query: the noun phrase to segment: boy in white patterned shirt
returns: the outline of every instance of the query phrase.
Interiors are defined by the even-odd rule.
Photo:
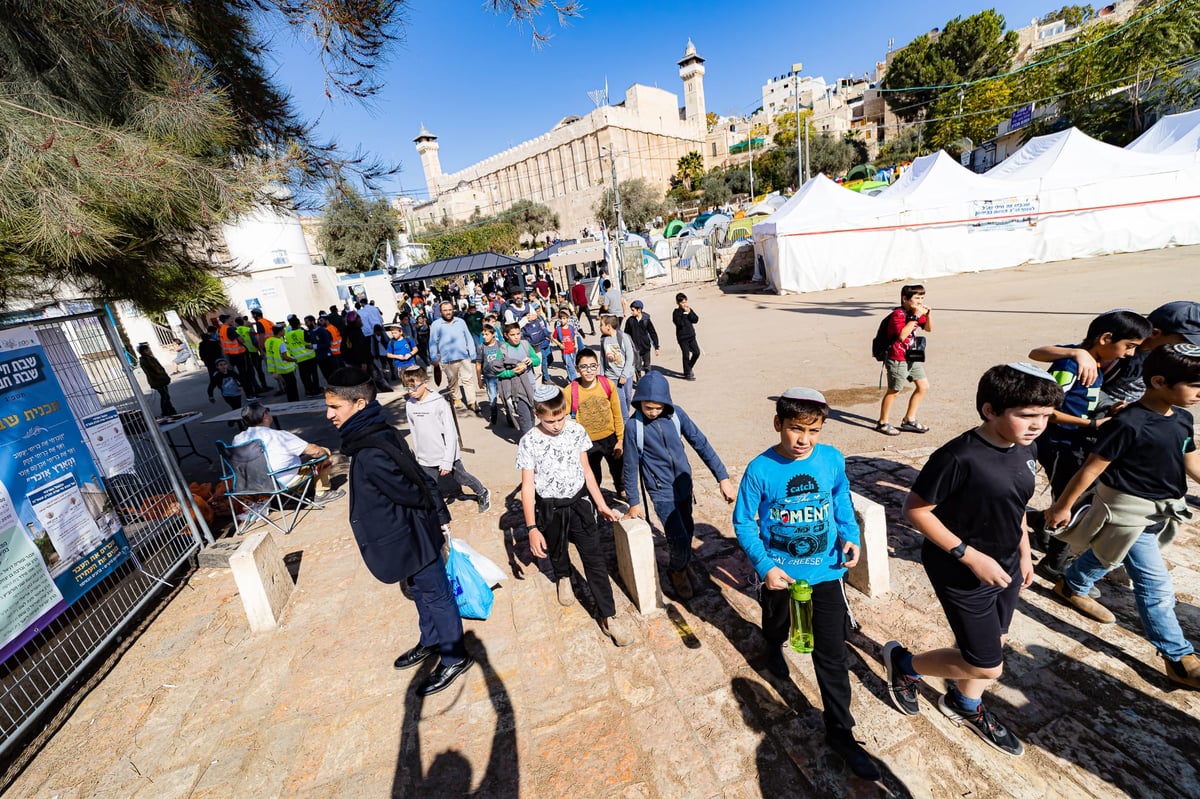
[[[542,386],[536,391],[534,413],[538,423],[520,438],[515,465],[521,472],[521,499],[531,552],[537,557],[549,558],[556,583],[559,603],[567,607],[575,602],[570,580],[570,561],[567,547],[568,539],[576,545],[583,566],[585,579],[597,606],[602,630],[620,647],[633,643],[633,635],[617,616],[596,514],[614,522],[621,517],[607,506],[586,458],[592,442],[582,426],[570,418],[565,394],[557,386]]]

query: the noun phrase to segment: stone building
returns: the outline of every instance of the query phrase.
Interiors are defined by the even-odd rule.
[[[572,238],[584,227],[596,228],[594,206],[612,180],[614,156],[618,180],[644,178],[651,186],[666,191],[680,157],[691,151],[703,152],[706,132],[706,112],[703,83],[704,61],[690,40],[678,65],[685,100],[681,108],[677,94],[637,83],[628,88],[622,103],[600,106],[583,116],[567,116],[546,133],[451,174],[442,173],[438,138],[423,125],[414,141],[420,158],[430,199],[414,206],[411,212],[415,227],[434,222],[468,220],[474,216],[490,216],[501,213],[520,199],[545,204],[559,215],[561,235]]]

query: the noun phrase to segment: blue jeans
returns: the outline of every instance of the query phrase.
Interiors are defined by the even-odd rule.
[[[578,379],[578,375],[575,364],[576,355],[573,353],[569,354],[559,352],[565,364],[565,367],[567,372],[568,382],[573,382]]]
[[[693,516],[693,499],[690,494],[682,497],[671,494],[664,495],[651,495],[649,499],[662,524],[668,543],[669,557],[668,568],[673,571],[683,571],[690,561],[695,527]],[[691,481],[687,480],[687,487],[690,491]]]
[[[1161,555],[1157,535],[1144,532],[1138,538],[1124,560],[1124,565],[1132,582],[1135,600],[1140,620],[1148,640],[1165,657],[1175,662],[1194,652],[1194,648],[1184,635],[1175,612],[1176,597],[1172,582]],[[1077,595],[1086,595],[1094,583],[1108,572],[1089,549],[1076,559],[1063,574],[1066,586]]]
[[[484,383],[490,408],[496,406],[498,395],[498,388],[499,378],[490,378],[484,377]]]

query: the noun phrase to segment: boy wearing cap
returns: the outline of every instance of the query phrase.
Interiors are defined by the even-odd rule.
[[[686,569],[690,560],[695,526],[692,511],[694,500],[692,474],[684,444],[686,439],[717,480],[722,497],[730,504],[735,500],[735,493],[726,468],[704,435],[684,410],[673,403],[666,378],[655,371],[642,378],[633,399],[634,413],[626,423],[628,445],[623,456],[624,483],[630,507],[626,517],[644,518],[639,491],[639,478],[662,524],[669,546],[668,576],[677,597],[685,602],[695,593]]]
[[[624,331],[633,343],[635,352],[635,378],[639,378],[649,371],[651,362],[651,349],[656,357],[659,353],[659,342],[658,335],[650,316],[644,309],[644,303],[640,300],[635,300],[630,305],[630,316],[625,320]]]
[[[939,676],[954,683],[938,702],[939,710],[958,726],[965,725],[995,749],[1015,757],[1023,753],[1023,744],[982,705],[983,692],[1002,672],[1004,643],[1020,590],[1032,584],[1033,568],[1024,508],[1034,492],[1037,463],[1036,440],[1063,401],[1063,392],[1053,377],[1031,364],[1018,363],[991,367],[979,380],[975,405],[983,423],[935,450],[918,476],[904,506],[907,521],[924,536],[922,563],[955,637],[956,646],[913,654],[897,641],[887,642],[882,653],[892,702],[905,716],[919,713],[917,690],[923,675]]]
[[[822,702],[827,742],[860,779],[879,780],[879,769],[853,736],[854,720],[850,711],[851,692],[845,643],[849,614],[842,582],[845,570],[858,562],[860,534],[852,506],[844,456],[834,447],[818,443],[829,408],[822,394],[810,388],[790,388],[776,402],[774,425],[780,441],[750,462],[742,478],[733,515],[734,533],[761,581],[762,629],[768,645],[768,670],[779,679],[789,678],[788,664],[781,648],[789,634],[789,586],[803,580],[811,586],[813,648],[812,658]]]
[[[472,492],[480,514],[490,509],[490,493],[477,478],[467,471],[460,458],[457,429],[450,404],[442,394],[430,388],[428,371],[422,366],[409,366],[401,376],[408,391],[406,414],[412,434],[412,446],[418,462],[424,471],[436,481],[449,476],[458,485],[460,497],[463,487]]]

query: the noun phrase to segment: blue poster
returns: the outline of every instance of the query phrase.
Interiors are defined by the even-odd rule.
[[[130,549],[78,421],[73,414],[34,329],[25,327],[0,331],[0,663],[6,659],[131,555]]]

